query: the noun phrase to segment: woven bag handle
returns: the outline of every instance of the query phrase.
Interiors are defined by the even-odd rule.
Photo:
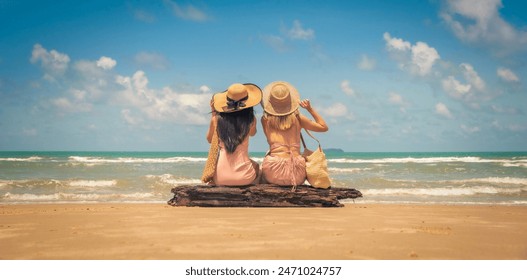
[[[319,147],[321,146],[321,145],[318,139],[313,136],[307,129],[303,128],[306,133],[318,143]],[[301,133],[301,138],[303,143],[304,141]],[[305,148],[305,143],[304,146]]]
[[[306,133],[317,142],[320,148],[321,148],[321,145],[318,139],[313,136],[307,129],[303,128]],[[301,131],[300,132],[300,137],[302,144],[304,148],[304,150],[308,148],[307,147],[306,145]],[[298,113],[297,115],[296,115],[300,125],[300,117]]]

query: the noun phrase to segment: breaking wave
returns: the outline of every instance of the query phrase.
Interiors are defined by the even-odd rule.
[[[94,164],[117,163],[170,163],[193,162],[205,162],[207,158],[193,157],[181,157],[159,158],[145,158],[125,157],[115,158],[93,157],[72,156],[68,157],[70,162],[74,162]]]

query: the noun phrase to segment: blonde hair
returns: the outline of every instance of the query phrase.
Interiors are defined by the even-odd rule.
[[[270,127],[279,130],[287,130],[293,126],[293,124],[297,122],[297,115],[299,114],[298,110],[296,110],[290,114],[281,116],[277,116],[269,114],[266,112],[264,112],[264,117]]]

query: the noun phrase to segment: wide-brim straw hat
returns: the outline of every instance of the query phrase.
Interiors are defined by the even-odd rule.
[[[290,114],[297,110],[299,106],[300,98],[299,94],[295,87],[288,83],[284,81],[276,81],[269,84],[265,87],[263,91],[262,106],[265,112],[272,115],[278,116],[282,116]]]
[[[225,92],[218,93],[213,96],[214,107],[216,111],[221,112],[226,112],[226,113],[238,111],[248,108],[252,107],[260,103],[262,99],[262,91],[259,87],[254,84],[248,83],[243,84],[235,83],[230,86]]]

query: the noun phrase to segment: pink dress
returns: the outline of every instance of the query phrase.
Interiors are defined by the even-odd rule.
[[[240,142],[233,154],[228,154],[225,149],[222,141],[220,141],[219,146],[220,146],[219,155],[216,172],[214,176],[214,182],[216,185],[237,186],[249,185],[256,179],[257,175],[248,154],[249,136],[247,136],[241,144]]]
[[[300,125],[298,122],[287,130],[280,132],[289,143],[271,143],[268,136],[268,142],[271,148],[265,157],[262,164],[262,175],[267,182],[280,185],[289,185],[296,186],[304,183],[306,179],[306,172],[305,159],[300,153]],[[284,150],[282,147],[286,147],[288,157],[284,157],[276,155],[277,149]],[[268,126],[265,130],[270,131],[273,129]]]

